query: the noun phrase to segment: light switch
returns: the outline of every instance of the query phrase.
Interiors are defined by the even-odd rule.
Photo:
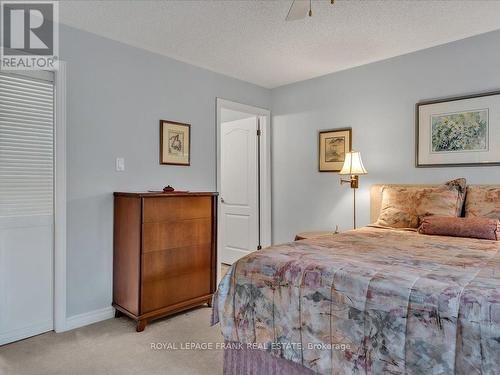
[[[117,157],[119,158],[116,158],[116,171],[124,171],[125,169],[125,159],[121,157]]]

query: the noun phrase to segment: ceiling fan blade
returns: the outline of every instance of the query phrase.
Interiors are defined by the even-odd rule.
[[[294,0],[291,5],[287,15],[286,17],[286,21],[292,21],[301,19],[305,18],[309,11],[310,7],[310,1],[308,0]]]

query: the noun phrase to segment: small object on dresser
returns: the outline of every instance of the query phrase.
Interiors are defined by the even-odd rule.
[[[295,242],[296,241],[308,239],[317,238],[321,237],[332,236],[339,233],[340,232],[324,231],[311,231],[309,232],[303,232],[296,234],[295,238]]]
[[[161,193],[170,194],[179,193],[177,194],[189,193],[189,191],[187,190],[175,190],[172,186],[168,185],[161,190],[148,190],[148,193]]]

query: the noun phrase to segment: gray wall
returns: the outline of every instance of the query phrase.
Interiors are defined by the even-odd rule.
[[[421,100],[500,89],[500,30],[460,41],[286,86],[272,90],[273,134],[273,242],[289,241],[296,232],[311,229],[328,229],[339,223],[341,229],[349,229],[352,224],[352,190],[346,185],[340,187],[337,173],[318,173],[318,129],[353,127],[353,148],[360,151],[369,174],[360,178],[361,187],[358,192],[358,224],[364,225],[369,222],[369,185],[376,183],[434,183],[457,177],[465,177],[472,183],[500,183],[500,167],[473,167],[420,169],[414,168],[414,105]]]
[[[60,38],[61,58],[67,62],[68,79],[67,158],[68,162],[67,191],[67,315],[71,316],[110,306],[112,295],[112,192],[157,189],[169,184],[179,189],[214,191],[216,187],[215,122],[216,96],[256,106],[268,108],[270,103],[270,91],[253,85],[84,32],[61,26]],[[192,124],[191,167],[159,166],[159,118]],[[115,172],[115,159],[119,156],[125,158],[126,172]]]

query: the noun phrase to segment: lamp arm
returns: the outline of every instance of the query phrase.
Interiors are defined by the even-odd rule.
[[[345,183],[350,183],[351,188],[355,189],[359,187],[359,176],[355,175],[353,175],[349,178],[351,179],[340,179],[340,184],[342,185]]]

